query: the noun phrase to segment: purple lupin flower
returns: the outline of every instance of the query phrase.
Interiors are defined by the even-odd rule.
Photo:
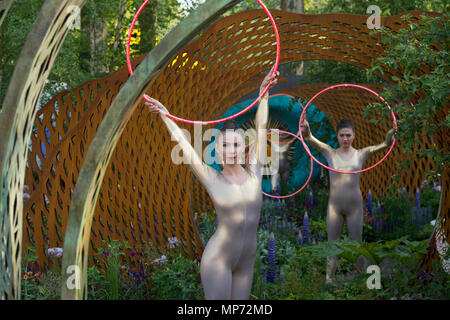
[[[381,217],[382,215],[382,208],[380,203],[378,201],[376,211],[377,216]]]
[[[420,204],[420,191],[418,188],[415,193],[415,207],[418,209],[420,209],[421,205]]]
[[[319,230],[318,235],[318,241],[323,241],[324,239],[322,234]]]
[[[406,197],[407,191],[405,187],[404,186],[401,190],[401,194],[405,197]]]
[[[377,219],[376,224],[376,229],[379,231],[381,229],[382,223],[382,218],[378,218],[380,219]]]
[[[303,239],[303,243],[308,243],[310,242],[309,227],[309,218],[307,213],[306,211],[304,216],[303,223],[302,233]]]
[[[310,212],[312,208],[314,203],[313,200],[313,196],[312,192],[309,192],[308,199],[307,197],[306,204],[307,210]]]
[[[442,186],[438,185],[435,181],[433,185],[433,190],[438,191],[436,192],[441,192],[441,187]]]
[[[303,244],[303,240],[301,232],[299,232],[298,238],[298,242],[301,246]]]
[[[278,185],[275,192],[275,196],[280,196],[280,189]],[[281,200],[278,198],[273,198],[273,201],[276,203],[280,203]]]
[[[268,246],[268,255],[267,259],[268,263],[267,280],[267,281],[272,282],[274,282],[275,278],[276,270],[276,243],[273,232],[272,232],[269,239]]]
[[[197,229],[197,230],[201,230],[200,229],[198,222],[197,214],[195,211],[194,218],[194,223]]]
[[[147,276],[144,271],[144,266],[141,261],[139,264],[140,265],[139,268],[139,276],[143,279],[147,278]]]
[[[373,200],[371,191],[369,189],[366,203],[366,207],[368,211],[368,213],[371,217],[372,213],[373,207]]]
[[[380,203],[378,201],[376,209],[376,215],[377,217],[375,225],[376,229],[379,231],[381,227],[383,219],[382,218],[382,208]]]

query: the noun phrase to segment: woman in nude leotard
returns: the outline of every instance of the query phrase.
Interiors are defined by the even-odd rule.
[[[183,151],[183,156],[190,157],[189,165],[210,196],[217,214],[218,226],[216,231],[209,240],[202,255],[200,267],[201,279],[206,299],[249,299],[253,276],[253,271],[257,245],[257,231],[262,203],[262,176],[266,153],[266,128],[268,116],[268,91],[259,103],[255,119],[257,138],[255,155],[247,169],[242,166],[240,161],[245,151],[245,143],[243,135],[234,130],[236,122],[227,120],[224,124],[224,129],[217,135],[215,149],[224,168],[220,173],[203,162],[175,122],[164,115],[169,114],[166,108],[157,100],[150,98],[149,106],[151,112],[159,112],[171,135],[173,140],[177,141]],[[262,83],[260,90],[261,93],[270,82],[272,87],[276,82],[276,75],[271,70]]]
[[[337,239],[341,236],[344,223],[346,220],[349,236],[362,242],[363,218],[363,202],[359,182],[359,174],[343,174],[330,171],[330,191],[328,203],[327,220],[327,227],[328,241],[333,241]],[[302,134],[305,139],[320,152],[324,155],[328,162],[328,166],[334,169],[346,171],[354,171],[361,170],[364,163],[368,158],[377,152],[391,145],[394,129],[389,130],[383,143],[375,146],[371,146],[358,150],[353,148],[352,144],[355,136],[354,129],[350,121],[346,120],[342,120],[337,127],[337,136],[339,144],[339,148],[335,149],[315,138],[310,132],[309,123],[305,120],[301,125]],[[328,258],[327,268],[326,281],[331,282],[337,267],[337,257]],[[356,268],[360,269],[358,263]]]

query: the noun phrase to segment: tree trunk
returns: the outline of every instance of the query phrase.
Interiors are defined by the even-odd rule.
[[[79,51],[80,61],[80,68],[82,72],[87,74],[91,72],[91,64],[90,66],[91,60],[91,17],[89,13],[92,9],[92,5],[89,1],[83,8],[81,12],[81,18],[80,41]]]
[[[282,10],[299,13],[304,13],[304,0],[281,0],[280,8]]]
[[[115,39],[113,44],[113,48],[116,49],[118,48],[120,40],[120,33],[122,26],[123,18],[125,13],[126,5],[128,1],[129,0],[123,0],[122,3],[119,14],[118,22],[116,28]]]
[[[156,42],[156,36],[157,32],[156,28],[157,16],[158,0],[153,0],[151,6],[146,6],[143,11],[139,18],[139,27],[141,31],[141,40],[138,45],[138,49],[141,54],[146,54],[155,46]]]
[[[281,0],[280,8],[283,10],[298,13],[305,13],[305,11],[304,0]],[[302,76],[304,72],[304,61],[301,61],[300,65],[297,69],[295,73],[297,75]]]
[[[95,32],[95,20],[94,22],[92,18],[90,18],[89,25],[89,38],[90,42],[89,55],[90,59],[89,60],[89,64],[90,68],[89,69],[91,76],[95,77],[95,56],[96,48],[95,50],[96,45]]]
[[[106,60],[101,59],[104,57],[107,51],[107,44],[108,30],[107,26],[106,21],[102,20],[97,24],[95,26],[95,30],[97,31],[95,37],[95,62],[96,66],[95,71],[101,76],[106,76],[109,72],[108,66]]]
[[[108,32],[106,22],[102,20],[96,19],[97,4],[93,1],[92,2],[88,2],[81,12],[81,31],[80,56],[81,60],[80,64],[81,70],[89,74],[93,77],[99,77],[108,73],[108,69],[107,65],[102,58],[98,58],[104,56],[106,52],[106,40]]]
[[[115,70],[114,69],[118,64],[117,60],[117,56],[118,49],[123,49],[118,47],[121,43],[121,29],[122,29],[124,14],[125,16],[126,6],[129,0],[122,0],[122,3],[119,12],[118,19],[116,27],[115,32],[113,47],[113,52],[111,60],[109,63],[109,69],[108,73],[109,73]]]

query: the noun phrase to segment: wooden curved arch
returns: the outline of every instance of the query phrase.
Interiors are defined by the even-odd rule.
[[[70,26],[69,22],[73,15],[72,7],[76,6],[81,8],[86,0],[47,0],[42,7],[35,23],[28,37],[18,60],[4,100],[0,115],[0,127],[2,131],[0,138],[0,171],[1,175],[0,194],[0,299],[20,299],[21,262],[22,244],[23,188],[27,157],[28,142],[30,138],[40,96],[55,59]],[[2,17],[12,2],[7,0],[0,8]]]

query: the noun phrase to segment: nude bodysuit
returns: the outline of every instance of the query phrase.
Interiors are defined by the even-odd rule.
[[[330,191],[328,203],[327,222],[327,227],[328,241],[333,241],[337,239],[341,236],[344,223],[346,220],[349,236],[353,238],[362,241],[363,221],[363,202],[359,182],[360,174],[349,174],[337,173],[329,170],[330,184]],[[334,169],[346,171],[356,171],[361,170],[364,163],[369,157],[387,146],[385,142],[375,146],[372,146],[361,149],[353,149],[353,154],[345,158],[338,154],[337,150],[322,142],[311,135],[306,140],[322,153],[327,160],[330,167]],[[327,272],[327,279],[331,273],[335,273],[337,260],[334,258],[329,261],[329,269]]]
[[[163,115],[161,116],[174,140],[178,142],[183,151],[183,156],[191,159],[189,163],[192,170],[209,194],[214,205],[218,222],[217,230],[209,240],[203,253],[200,266],[201,277],[206,299],[249,299],[253,276],[253,270],[257,247],[257,233],[262,203],[262,184],[263,160],[265,156],[267,139],[265,129],[268,113],[268,98],[266,97],[260,103],[256,114],[257,136],[257,144],[254,161],[250,163],[246,170],[247,178],[243,184],[232,183],[225,176],[203,162],[174,121]]]

